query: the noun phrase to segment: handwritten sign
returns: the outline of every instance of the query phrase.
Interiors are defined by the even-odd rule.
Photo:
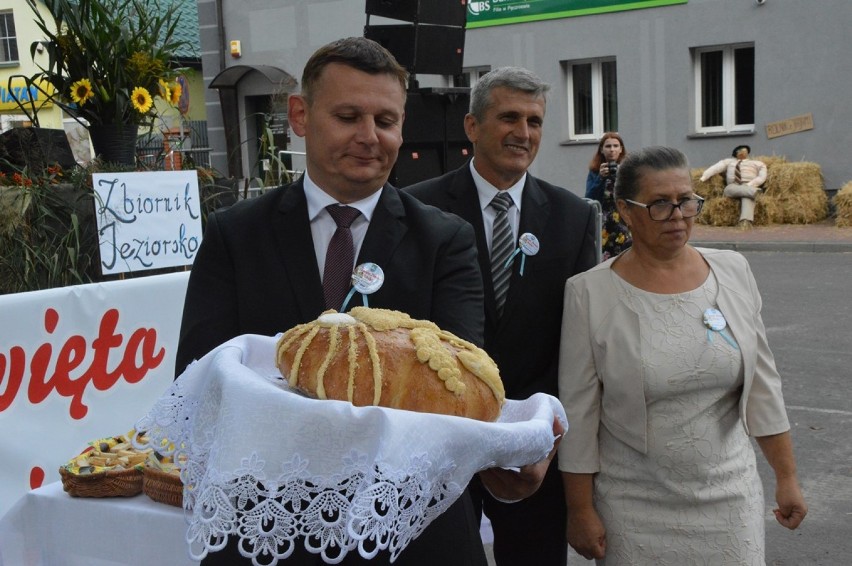
[[[771,139],[777,137],[813,129],[814,127],[812,113],[805,114],[784,120],[766,124],[767,138]]]
[[[102,273],[112,274],[191,265],[201,241],[200,204],[197,175],[195,171],[162,171],[135,173],[93,173],[93,184],[97,199],[97,216]]]

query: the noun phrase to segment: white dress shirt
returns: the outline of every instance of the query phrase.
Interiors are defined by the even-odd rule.
[[[324,191],[310,179],[307,170],[303,175],[303,181],[315,254],[316,255],[321,280],[324,274],[325,259],[329,242],[337,227],[336,223],[326,209],[328,206],[339,202]],[[364,199],[351,203],[347,205],[358,209],[361,213],[354,221],[350,227],[352,235],[356,262],[367,230],[381,194],[382,187],[378,188],[373,194]]]
[[[475,156],[469,166],[478,194],[483,220],[486,239],[489,251],[491,252],[493,225],[497,212],[489,205],[499,190],[481,176],[474,167]],[[526,177],[526,172],[519,180],[506,191],[512,199],[514,205],[508,209],[508,217],[513,235],[513,241],[517,242],[523,189]]]

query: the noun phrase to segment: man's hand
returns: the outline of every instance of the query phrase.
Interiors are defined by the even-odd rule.
[[[528,497],[537,491],[543,480],[561,440],[564,429],[558,418],[554,418],[553,424],[554,444],[547,457],[535,463],[524,466],[517,471],[501,468],[491,468],[479,472],[480,479],[488,491],[498,500],[509,501],[517,501]]]

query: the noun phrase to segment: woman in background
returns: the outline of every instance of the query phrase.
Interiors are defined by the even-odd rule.
[[[775,517],[781,525],[795,530],[808,510],[799,485],[779,375],[767,339],[761,315],[761,298],[746,258],[733,251],[695,248],[687,244],[695,217],[701,211],[703,200],[695,194],[686,157],[676,149],[655,146],[632,154],[620,165],[615,189],[618,209],[633,235],[633,246],[622,254],[572,278],[566,283],[559,371],[559,393],[571,424],[559,449],[559,465],[565,485],[569,543],[581,556],[598,559],[598,565],[687,565],[741,566],[765,564],[764,495],[749,434],[755,439],[775,475]]]
[[[615,205],[614,190],[618,166],[627,154],[623,140],[617,132],[607,132],[602,137],[598,145],[596,153],[590,163],[586,183],[586,197],[598,201],[602,208],[602,232],[601,237],[602,259],[605,260],[615,256],[631,246],[631,237],[629,229],[620,221],[620,217]]]

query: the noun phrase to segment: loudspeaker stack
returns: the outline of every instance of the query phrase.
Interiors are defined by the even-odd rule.
[[[364,35],[386,47],[412,75],[425,74],[454,75],[461,73],[463,58],[467,1],[463,0],[366,0],[367,23]],[[408,22],[407,24],[370,25],[370,15]]]
[[[464,132],[463,122],[469,103],[469,88],[418,88],[417,74],[457,75],[462,73],[465,35],[467,0],[366,0],[367,21],[364,36],[377,42],[389,50],[411,75],[407,97],[406,114],[403,130],[404,142],[390,180],[396,185],[403,187],[419,181],[435,177],[460,166],[472,156],[472,147]],[[402,24],[370,25],[370,15],[408,23]]]

